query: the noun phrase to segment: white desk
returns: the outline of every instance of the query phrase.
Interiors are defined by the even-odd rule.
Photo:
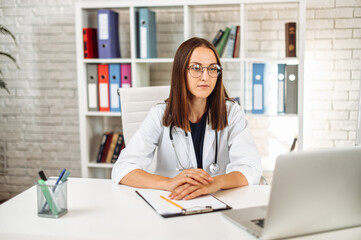
[[[137,239],[175,240],[205,239],[209,240],[218,239],[254,239],[253,237],[227,220],[218,212],[188,216],[177,217],[165,219],[160,216],[142,199],[135,193],[133,188],[114,184],[109,180],[70,178],[68,184],[68,213],[58,219],[41,218],[37,216],[36,191],[35,185],[29,189],[8,201],[0,205],[0,240],[13,239],[59,239],[63,240],[76,239]],[[266,186],[251,186],[218,192],[216,196],[220,199],[234,208],[243,208],[268,204],[270,188]],[[361,228],[351,229],[299,238],[300,239],[361,239]]]

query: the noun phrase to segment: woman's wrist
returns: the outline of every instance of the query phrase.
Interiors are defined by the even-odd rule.
[[[217,191],[223,189],[224,187],[224,178],[223,176],[225,175],[221,175],[213,177],[214,180],[213,180],[212,184],[214,184],[217,190]]]
[[[219,190],[224,189],[228,189],[236,187],[240,187],[243,186],[248,185],[248,183],[245,177],[242,173],[238,172],[232,172],[227,174],[216,176],[214,177],[214,181],[215,181],[219,188]]]
[[[157,188],[164,190],[169,191],[173,190],[171,188],[171,183],[170,185],[171,178],[167,177],[165,177],[159,181],[159,187]]]

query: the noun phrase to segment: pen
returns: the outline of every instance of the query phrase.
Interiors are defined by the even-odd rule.
[[[38,172],[39,175],[42,180],[47,181],[47,179],[45,174],[43,170],[42,170]]]
[[[62,177],[61,180],[63,182],[67,181],[67,179],[70,174],[70,172],[69,171],[65,171],[65,172]]]
[[[172,201],[169,199],[168,199],[165,197],[161,195],[160,196],[160,197],[168,202],[181,209],[184,210],[184,208],[176,203]]]
[[[60,174],[56,182],[54,187],[53,188],[53,192],[54,192],[56,188],[63,176],[66,170],[65,167]]]
[[[67,179],[70,174],[70,172],[66,170],[61,179],[62,185],[66,180],[67,182]],[[56,188],[56,190],[54,192],[55,196],[57,196],[60,190],[58,190],[62,188]]]
[[[64,182],[66,182],[68,177],[70,174],[70,172],[66,170],[61,179],[62,184],[64,184]],[[55,196],[57,196],[60,190],[58,190],[62,188],[56,188],[56,190],[54,192]]]

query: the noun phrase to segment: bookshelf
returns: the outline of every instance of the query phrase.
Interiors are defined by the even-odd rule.
[[[142,0],[138,1],[98,2],[82,2],[76,3],[76,20],[75,24],[76,36],[77,75],[78,85],[81,166],[83,177],[109,178],[113,164],[99,163],[95,162],[102,134],[106,131],[121,131],[121,113],[90,112],[87,110],[86,71],[87,64],[131,63],[132,87],[163,85],[170,85],[171,68],[174,54],[178,46],[185,40],[193,36],[202,37],[212,41],[218,30],[231,25],[240,25],[240,50],[238,58],[221,58],[224,69],[224,82],[231,96],[240,98],[246,109],[249,101],[247,97],[248,65],[254,63],[265,62],[273,64],[281,63],[290,64],[298,64],[298,113],[293,115],[285,114],[288,118],[297,118],[298,149],[302,149],[303,119],[303,92],[306,4],[306,0],[212,0],[208,1],[194,0],[180,0],[176,2],[163,0],[152,2]],[[97,27],[97,10],[103,8],[110,9],[119,13],[119,38],[122,57],[114,59],[83,59],[82,27]],[[135,13],[139,7],[147,7],[156,12],[158,58],[140,59],[136,57],[136,46]],[[297,58],[285,58],[284,22],[297,21]],[[221,14],[220,19],[214,19],[215,14]],[[268,117],[263,115],[257,115],[256,118]]]

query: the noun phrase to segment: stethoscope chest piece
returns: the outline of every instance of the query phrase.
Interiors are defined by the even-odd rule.
[[[220,168],[218,164],[216,163],[212,163],[211,165],[210,163],[209,169],[210,173],[215,174],[219,173]]]
[[[185,131],[185,136],[187,139],[187,153],[188,165],[186,168],[181,164],[180,159],[176,150],[172,133],[173,125],[171,125],[169,131],[169,136],[172,143],[172,146],[174,150],[176,157],[176,159],[180,167],[181,168],[177,168],[177,171],[180,171],[191,168],[192,165],[191,162],[189,154],[190,152],[190,148],[188,139],[188,135]],[[209,172],[214,175],[219,173],[220,171],[220,167],[218,163],[217,164],[218,150],[218,133],[216,129],[215,132],[215,140],[216,144],[215,149],[215,157],[214,162],[209,165]]]

